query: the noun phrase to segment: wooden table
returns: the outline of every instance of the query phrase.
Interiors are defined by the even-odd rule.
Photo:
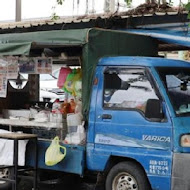
[[[13,179],[5,179],[8,181],[12,182],[13,185],[12,186],[14,190],[18,190],[18,141],[21,140],[34,140],[35,144],[34,149],[34,155],[33,155],[35,159],[34,160],[34,169],[33,167],[34,173],[34,190],[37,190],[37,176],[38,158],[37,141],[37,135],[33,134],[17,133],[0,133],[0,138],[5,139],[13,140],[14,142],[14,151],[13,162],[13,166],[4,166],[0,167],[1,168],[6,168],[13,167],[14,169]],[[0,179],[4,180],[4,178],[0,178]]]

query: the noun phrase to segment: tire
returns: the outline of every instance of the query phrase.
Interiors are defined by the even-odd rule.
[[[0,183],[0,190],[11,190],[12,189],[12,185],[11,182],[9,182],[1,180]]]
[[[18,185],[18,189],[21,190],[32,190],[33,188],[33,182],[31,180],[25,179],[21,179],[21,180]]]
[[[151,189],[147,178],[145,173],[141,167],[137,164],[133,162],[129,161],[125,161],[127,162],[121,162],[112,167],[107,176],[106,181],[106,190],[129,190],[127,189],[134,190],[149,190]]]

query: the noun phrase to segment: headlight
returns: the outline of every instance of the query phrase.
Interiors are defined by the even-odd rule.
[[[190,147],[190,133],[189,135],[185,135],[181,136],[181,146],[184,147]]]

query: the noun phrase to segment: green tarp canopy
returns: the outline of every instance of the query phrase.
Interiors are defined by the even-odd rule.
[[[30,54],[30,50],[32,46],[43,45],[49,45],[51,48],[51,45],[56,46],[73,46],[82,45],[86,43],[87,39],[88,29],[83,29],[85,30],[71,30],[73,31],[67,30],[61,30],[37,32],[22,33],[6,34],[1,34],[0,37],[0,55],[28,55]]]
[[[129,34],[123,31],[100,29],[92,28],[94,29],[84,29],[62,30],[47,31],[35,32],[24,33],[2,34],[0,36],[0,55],[30,55],[30,49],[40,44],[47,45],[51,48],[51,46],[70,46],[68,47],[77,46],[82,46],[82,56],[83,60],[82,64],[83,84],[82,94],[83,108],[83,112],[86,116],[88,115],[90,98],[91,91],[91,87],[93,79],[94,72],[99,59],[106,56],[119,56],[123,55],[130,56],[156,56],[158,47],[156,41],[149,37],[132,34]]]

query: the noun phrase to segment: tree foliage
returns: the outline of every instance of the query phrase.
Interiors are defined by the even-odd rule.
[[[133,0],[125,0],[125,1],[128,6],[131,5],[132,1]]]
[[[65,0],[56,0],[58,5],[62,5],[64,1]]]
[[[190,1],[185,7],[188,12],[188,19],[190,19]]]
[[[158,2],[160,4],[161,1],[162,3],[162,4],[167,2],[165,1],[167,0],[146,0],[145,2],[148,4]],[[188,15],[188,19],[190,19],[190,2],[185,5],[185,9],[189,12]],[[133,1],[134,0],[123,0],[126,2],[127,6],[131,6],[131,5]],[[59,5],[63,5],[64,0],[56,0],[57,4]],[[52,19],[55,20],[59,18],[59,16],[57,16],[54,12],[52,15]],[[169,0],[169,5],[172,5],[173,4],[173,0]],[[182,2],[180,0],[178,1]]]

